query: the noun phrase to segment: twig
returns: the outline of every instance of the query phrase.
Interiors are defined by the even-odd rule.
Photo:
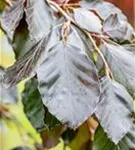
[[[62,37],[64,42],[66,42],[68,33],[69,33],[69,27],[71,22],[69,20],[63,24],[62,31]]]
[[[64,4],[59,4],[60,7],[66,6],[69,7],[80,7],[80,5],[76,3],[68,3]]]
[[[71,17],[69,17],[65,11],[57,4],[54,2],[50,0],[47,0],[48,4],[49,4],[55,7],[67,20],[72,20]]]
[[[108,78],[114,79],[113,75],[107,62],[104,56],[100,50],[97,46],[95,42],[91,36],[89,32],[86,31],[86,33],[90,39],[96,51],[98,52],[102,59],[104,63],[105,67],[106,74]]]

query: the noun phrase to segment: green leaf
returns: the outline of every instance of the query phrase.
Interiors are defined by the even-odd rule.
[[[47,108],[47,107],[44,106],[45,112],[44,122],[45,122],[47,128],[51,130],[55,129],[58,125],[58,127],[61,126],[61,123],[51,114],[49,112]],[[41,100],[42,102],[42,99]]]
[[[109,80],[107,77],[105,77],[101,79],[101,83],[102,93],[100,99],[100,101],[97,106],[96,111],[95,113],[101,125],[109,138],[116,144],[126,135],[132,126],[132,120],[133,104],[133,100],[125,88],[125,87],[114,81]]]
[[[39,129],[45,128],[45,124],[44,120],[45,112],[44,107],[42,103],[40,94],[37,88],[37,85],[38,83],[36,78],[32,78],[32,79],[26,82],[24,92],[23,90],[22,96],[22,100],[24,107],[24,111],[29,120],[36,130],[41,130]]]
[[[53,116],[49,113],[47,108],[43,105],[42,100],[40,94],[38,90],[38,82],[36,78],[35,77],[30,80],[26,82],[24,92],[23,90],[22,96],[22,100],[24,107],[24,111],[27,117],[35,129],[39,132],[42,139],[42,143],[44,147],[49,148],[54,146],[59,143],[59,139],[63,131],[63,127],[59,121]]]
[[[118,18],[118,14],[110,14],[112,15],[108,16],[103,25],[103,29],[105,33],[109,35],[113,40],[121,42],[126,40],[130,41],[135,37],[135,33],[133,29],[130,24],[126,21],[122,21]]]
[[[17,0],[19,1],[10,0],[11,6],[3,12],[1,19],[1,25],[2,27],[6,32],[8,36],[12,41],[14,33],[14,32],[23,16],[24,10],[24,4],[23,6],[24,0]]]
[[[101,21],[98,17],[99,16],[97,16],[92,12],[85,9],[79,8],[77,9],[75,9],[74,12],[74,16],[75,20],[79,26],[89,31],[90,32],[101,33],[102,28]]]
[[[26,82],[24,92],[23,90],[22,96],[22,100],[24,107],[24,111],[26,115],[30,121],[31,123],[37,131],[38,131],[42,130],[46,128],[53,129],[57,126],[60,125],[60,122],[48,112],[47,108],[43,106],[42,100],[40,94],[38,90],[38,82],[36,78],[35,77],[30,80]]]
[[[46,1],[42,0],[28,0],[27,3],[25,10],[26,16],[26,20],[28,24],[28,26],[30,33],[31,37],[37,40],[37,41],[46,36],[49,32],[53,22],[52,14],[51,14],[49,6],[48,6]]]
[[[101,50],[105,57],[114,76],[114,77],[116,80],[117,81],[126,87],[132,95],[135,93],[135,67],[134,69],[135,63],[135,52],[134,54],[133,49],[129,50],[130,44],[128,48],[122,46],[117,44],[108,43],[104,43],[101,48]]]
[[[48,108],[49,112],[52,114],[59,120],[64,124],[66,124],[70,127],[75,129],[76,128],[84,122],[89,116],[93,114],[94,110],[99,99],[100,90],[98,78],[96,69],[93,63],[89,58],[85,52],[85,49],[84,51],[74,46],[70,45],[66,45],[62,42],[61,42],[49,50],[47,56],[45,60],[37,70],[37,75],[39,83],[39,90],[41,94],[44,105]]]
[[[5,89],[3,88],[1,82],[0,84],[0,104],[16,104],[18,101],[18,95],[17,88],[16,87],[12,87],[8,89]],[[4,69],[0,66],[0,76],[1,76],[5,73]]]
[[[131,128],[130,132],[126,135],[125,136],[120,142],[116,145],[108,139],[107,135],[106,134],[102,128],[103,127],[99,126],[95,134],[93,146],[93,150],[134,150],[135,148],[135,133],[134,135],[135,131],[134,133],[135,123],[133,128]]]
[[[105,132],[104,131],[100,125],[96,131],[94,138],[93,146],[93,150],[113,150],[117,150],[117,148],[115,149],[115,144],[112,142],[110,140],[107,136]],[[125,150],[124,148],[123,150]]]

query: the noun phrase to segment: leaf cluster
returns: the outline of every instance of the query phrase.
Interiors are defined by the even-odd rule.
[[[1,75],[3,81],[2,86],[10,87],[15,85],[26,78],[31,78],[26,84],[22,95],[22,99],[24,106],[24,110],[28,118],[37,131],[40,132],[43,142],[44,147],[50,147],[57,144],[61,136],[70,145],[78,134],[80,130],[79,126],[86,122],[91,127],[88,121],[90,116],[94,117],[99,124],[98,128],[95,133],[94,141],[92,140],[94,150],[104,150],[108,148],[108,150],[130,150],[135,149],[135,126],[133,114],[134,110],[133,104],[135,91],[135,31],[129,23],[125,15],[117,8],[111,4],[100,0],[72,2],[73,1],[31,0],[11,0],[11,5],[3,13],[1,19],[1,27],[6,33],[15,53],[16,61],[13,65],[6,69],[5,73]],[[89,142],[86,138],[85,145],[79,149],[91,149]],[[88,130],[85,125],[85,130]]]

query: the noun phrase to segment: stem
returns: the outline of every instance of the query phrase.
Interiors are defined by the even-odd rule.
[[[104,39],[109,39],[109,37],[105,35],[100,34],[96,34],[92,33],[91,36],[101,39],[101,38]]]
[[[65,22],[62,28],[62,37],[64,42],[68,41],[67,40],[67,36],[69,32],[70,21],[68,20],[69,21]]]
[[[67,14],[59,5],[54,2],[50,0],[47,0],[48,3],[56,8],[66,19],[71,21],[72,20]]]
[[[67,6],[72,7],[80,7],[80,5],[76,3],[68,3],[66,4],[59,4],[60,7],[65,6],[66,6],[69,7]]]
[[[96,51],[98,52],[102,59],[104,63],[105,67],[106,74],[108,78],[114,79],[113,75],[107,62],[104,56],[100,50],[97,46],[95,42],[91,36],[89,32],[86,31],[86,33],[90,39]]]

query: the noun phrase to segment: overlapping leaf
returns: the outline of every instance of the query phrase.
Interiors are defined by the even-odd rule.
[[[81,32],[83,31],[74,26],[71,26],[72,30],[71,34],[69,35],[68,36],[68,42],[71,41],[69,44],[73,45],[74,47],[74,45],[82,49],[86,49],[87,52],[90,58],[92,55],[93,50],[94,52],[94,47],[91,41],[87,35],[83,32]]]
[[[5,11],[4,12],[1,19],[1,25],[3,29],[7,32],[8,37],[9,37],[12,41],[14,32],[23,16],[24,10],[24,0],[20,0],[16,1],[11,0],[11,2],[12,6],[10,7]]]
[[[37,131],[38,131],[42,130],[46,128],[53,129],[57,126],[60,125],[60,122],[48,112],[47,108],[43,106],[42,100],[40,94],[38,90],[38,82],[36,78],[35,77],[30,80],[26,82],[24,92],[23,90],[22,97],[22,101],[24,106],[24,110],[27,116],[31,123]]]
[[[130,130],[130,132],[126,135],[125,136],[116,146],[110,139],[109,140],[106,134],[101,126],[99,126],[95,134],[93,146],[93,150],[134,150],[135,148],[135,134],[134,130],[135,126],[134,124],[133,126]]]
[[[126,21],[122,21],[118,18],[118,14],[111,14],[105,21],[103,27],[104,32],[109,35],[109,38],[110,36],[113,40],[123,42],[121,41],[128,40],[129,40],[129,41],[133,39],[135,37],[135,33],[133,29],[130,24]]]
[[[85,49],[85,45],[84,41],[83,41],[81,36],[79,34],[78,30],[73,26],[71,26],[71,31],[67,38],[67,44],[77,47],[81,49]]]
[[[134,53],[135,53],[135,44],[126,44],[121,46],[123,47],[123,48]]]
[[[82,8],[77,8],[79,9],[75,9],[74,12],[74,16],[75,20],[77,23],[78,24],[83,28],[91,32],[100,33],[101,33],[102,28],[101,21],[98,17],[99,16],[97,16],[92,12]]]
[[[39,83],[39,90],[41,94],[43,101],[43,102],[48,108],[50,112],[54,115],[63,123],[68,124],[71,128],[75,128],[77,127],[83,122],[92,114],[93,114],[94,110],[99,99],[99,86],[98,79],[95,67],[91,60],[87,56],[84,51],[76,47],[69,45],[65,45],[65,44],[61,42],[55,46],[51,49],[49,51],[47,55],[47,57],[40,67],[39,67],[37,71],[37,75]]]
[[[21,81],[22,80],[28,77],[34,76],[35,75],[35,71],[45,58],[46,56],[46,51],[51,48],[59,42],[60,38],[59,28],[54,29],[53,31],[46,36],[47,37],[42,39],[38,42],[29,40],[29,32],[28,31],[26,28],[24,30],[20,25],[18,29],[19,30],[17,33],[17,29],[15,33],[17,37],[13,40],[13,42],[17,59],[18,59],[11,67],[7,68],[6,72],[4,75],[3,84],[5,87],[9,87],[14,85]],[[26,37],[28,40],[23,42],[22,44],[22,48],[21,52],[19,51],[21,47],[20,42],[19,44],[20,39],[23,40],[23,37]],[[25,30],[26,34],[27,35],[21,35],[19,34],[23,31]],[[22,31],[20,31],[21,29]]]
[[[45,124],[44,120],[45,112],[44,107],[42,103],[40,94],[37,88],[37,86],[38,82],[37,82],[36,78],[33,78],[27,82],[25,86],[25,88],[22,94],[22,100],[24,107],[24,111],[26,114],[26,115],[34,127],[34,128],[38,130],[42,129],[46,127]]]
[[[98,118],[104,130],[107,134],[110,139],[116,144],[126,135],[132,126],[132,120],[133,104],[133,100],[131,96],[130,96],[125,88],[125,87],[114,81],[110,81],[108,78],[104,77],[105,78],[101,79],[101,87],[103,91],[102,92],[100,99],[100,101],[97,106],[96,111],[96,115]]]
[[[89,10],[93,10],[97,12],[101,17],[104,21],[105,19],[104,28],[104,32],[107,32],[109,36],[113,39],[117,41],[117,40],[121,42],[125,40],[131,40],[135,37],[135,33],[133,29],[130,24],[129,24],[127,19],[125,15],[123,14],[121,10],[114,6],[113,4],[99,0],[97,0],[93,2],[86,1],[82,1],[81,4],[81,6],[86,9],[87,8]]]
[[[7,32],[8,37],[12,40],[13,40],[13,37],[15,30],[19,24],[20,21],[23,17],[25,11],[26,17],[26,19],[30,33],[32,39],[36,39],[36,41],[38,41],[49,33],[49,31],[52,25],[52,15],[46,2],[47,1],[41,0],[36,1],[34,0],[25,0],[13,1],[13,0],[11,1],[12,5],[3,13],[3,15],[1,19],[1,25],[3,29]]]
[[[123,143],[127,143],[126,144],[130,150],[134,150],[135,148],[135,121],[133,121],[132,127],[129,131],[127,135],[123,138]]]
[[[45,55],[46,39],[43,39],[41,40],[27,53],[17,61],[16,60],[15,64],[7,69],[5,74],[4,77],[4,85],[8,87],[11,86],[15,85],[16,84],[20,81],[30,76],[33,76],[35,73],[35,69],[39,66],[42,61],[43,60],[44,60]]]
[[[102,0],[96,0],[92,2],[90,1],[81,1],[80,3],[83,8],[91,9],[95,9],[100,15],[104,20],[110,15],[113,14],[118,14],[118,17],[120,20],[127,21],[127,17],[123,14],[121,10],[112,4],[108,2],[106,2]]]
[[[131,94],[135,93],[135,58],[134,45],[131,49],[129,45],[120,46],[116,44],[108,43],[104,43],[101,49],[104,55],[117,82],[104,79],[101,84],[103,92],[99,103],[100,90],[100,86],[96,69],[91,59],[93,50],[93,46],[87,36],[84,35],[80,32],[84,29],[95,33],[102,34],[102,24],[101,20],[105,20],[103,27],[104,33],[109,35],[114,40],[122,42],[134,38],[134,32],[131,26],[127,23],[127,19],[118,8],[111,4],[101,0],[84,1],[80,4],[83,8],[74,9],[74,18],[79,26],[79,29],[73,25],[68,26],[68,34],[65,42],[61,41],[64,28],[63,23],[67,20],[62,17],[52,30],[53,20],[51,10],[46,1],[42,0],[20,0],[16,2],[12,0],[13,4],[4,14],[2,18],[2,26],[12,41],[13,47],[16,54],[17,61],[14,65],[8,68],[6,73],[4,74],[5,82],[8,86],[12,86],[27,77],[37,74],[38,81],[34,78],[26,83],[25,89],[23,93],[23,102],[26,115],[34,127],[38,130],[48,127],[52,131],[45,130],[40,133],[43,140],[43,146],[48,147],[52,144],[57,144],[63,131],[63,127],[58,120],[67,125],[71,128],[75,129],[85,121],[88,117],[94,113],[96,108],[96,114],[102,126],[110,139],[107,140],[105,133],[100,132],[101,138],[97,136],[94,145],[94,150],[106,149],[111,150],[117,149],[124,150],[134,149],[135,147],[134,142],[135,136],[133,132],[132,121],[133,102],[131,97],[123,86],[118,83],[122,83],[129,91]],[[80,142],[79,149],[84,148],[83,143]],[[54,11],[55,17],[61,16]],[[42,105],[41,97],[42,99],[45,106]],[[86,143],[89,138],[89,135],[85,141]],[[37,88],[37,83],[39,86],[39,92]],[[84,28],[80,31],[80,27]],[[74,147],[74,143],[70,145]],[[119,143],[116,147],[115,143]],[[111,144],[106,148],[107,144]],[[110,141],[111,139],[114,143]]]
[[[51,15],[50,9],[46,2],[47,1],[41,0],[36,0],[38,1],[32,0],[28,0],[27,3],[26,9],[25,10],[26,14],[26,18],[28,25],[29,30],[31,35],[34,39],[39,40],[48,34],[53,22],[52,13]]]
[[[135,54],[133,50],[135,48],[133,47],[130,48],[130,46],[131,45],[124,47],[116,44],[108,43],[104,43],[101,48],[102,51],[107,61],[114,76],[116,80],[127,88],[132,95],[135,91]],[[127,47],[127,49],[125,48]]]
[[[35,77],[30,80],[26,82],[25,89],[22,94],[22,100],[24,107],[24,111],[27,117],[35,129],[39,132],[40,132],[41,138],[42,138],[42,142],[44,147],[49,148],[54,146],[59,143],[59,139],[63,131],[63,127],[59,121],[53,116],[49,113],[47,108],[43,105],[42,100],[40,94],[38,90],[38,82],[36,78]]]

